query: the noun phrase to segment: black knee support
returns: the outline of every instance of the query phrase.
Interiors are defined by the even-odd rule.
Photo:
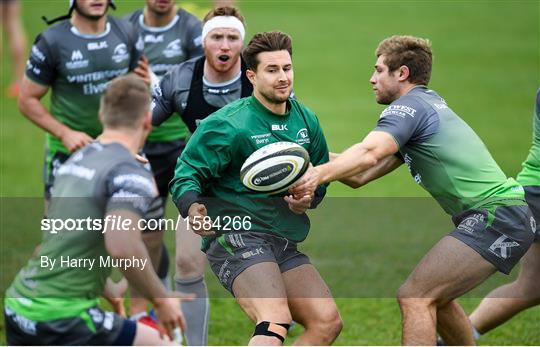
[[[278,338],[282,342],[284,342],[288,330],[291,324],[277,323],[272,323],[267,321],[263,321],[256,326],[253,336],[261,335],[265,336],[269,336]]]

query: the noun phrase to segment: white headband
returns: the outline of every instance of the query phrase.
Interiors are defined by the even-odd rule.
[[[207,21],[204,25],[202,31],[202,41],[204,46],[204,41],[209,32],[217,28],[229,28],[239,30],[242,41],[244,40],[245,34],[245,29],[242,23],[237,17],[233,16],[216,16]]]

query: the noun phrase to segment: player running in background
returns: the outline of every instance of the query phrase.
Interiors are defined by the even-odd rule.
[[[245,34],[245,20],[236,8],[222,7],[210,11],[205,17],[203,30],[204,56],[187,61],[176,67],[164,76],[154,96],[153,123],[160,127],[170,121],[172,116],[180,121],[179,115],[188,126],[190,131],[194,132],[198,122],[210,114],[231,102],[252,94],[253,87],[245,75],[246,68],[240,56]],[[204,275],[206,260],[204,253],[200,251],[201,237],[185,228],[176,231],[176,289],[182,292],[195,294],[197,299],[184,304],[183,309],[189,329],[186,336],[188,345],[206,345],[208,332],[209,302]]]
[[[47,132],[44,171],[45,197],[48,200],[56,172],[61,164],[66,161],[73,152],[89,143],[102,132],[102,126],[98,119],[99,100],[109,82],[117,76],[125,74],[131,70],[144,74],[138,63],[142,53],[143,44],[133,27],[125,21],[106,15],[108,8],[113,5],[112,1],[102,0],[71,0],[69,14],[49,22],[62,21],[38,35],[32,47],[30,57],[27,63],[26,74],[22,81],[19,99],[19,108],[22,114],[38,126]],[[51,111],[46,109],[41,100],[51,88]]]
[[[9,46],[11,61],[13,67],[12,72],[11,84],[9,86],[7,92],[7,96],[11,98],[17,98],[19,93],[20,85],[21,80],[24,74],[25,66],[25,60],[27,40],[24,28],[22,24],[21,15],[21,2],[18,0],[0,0],[0,8],[2,28],[7,35]],[[2,38],[5,33],[2,32]]]
[[[152,267],[144,265],[149,257],[141,238],[138,221],[143,218],[150,204],[158,194],[152,175],[135,158],[151,128],[150,97],[148,87],[140,78],[129,75],[114,80],[103,95],[100,114],[104,129],[100,138],[77,152],[58,170],[51,199],[49,220],[78,221],[102,221],[101,227],[94,229],[87,226],[80,229],[63,229],[54,234],[45,229],[42,245],[39,251],[18,274],[5,294],[5,315],[7,344],[14,345],[162,345],[172,344],[159,331],[124,318],[111,312],[104,312],[98,306],[105,281],[111,271],[107,261],[137,259],[137,266],[127,266],[119,268],[134,287],[153,303],[159,320],[172,340],[173,330],[179,326],[185,329],[185,322],[180,310],[179,293],[169,293],[159,280]],[[105,223],[108,219],[122,220],[127,227],[119,228],[120,223]]]
[[[184,61],[203,54],[201,39],[202,27],[201,21],[183,9],[177,7],[174,0],[146,0],[144,8],[129,14],[125,17],[138,31],[144,42],[144,56],[148,59],[151,70],[160,80],[166,72]],[[152,211],[147,217],[157,219],[164,218],[168,191],[168,185],[173,176],[177,158],[185,146],[185,139],[189,131],[179,116],[171,118],[152,130],[143,149],[144,153],[149,160],[158,188],[160,196],[160,204],[153,206]],[[143,239],[147,247],[155,269],[163,282],[169,286],[168,269],[169,259],[167,250],[163,242],[163,230],[143,232]],[[141,298],[139,294],[133,289],[131,293],[130,313],[135,320],[146,316],[147,301]],[[193,319],[188,315],[190,321]],[[207,312],[203,311],[202,316]]]
[[[250,191],[242,185],[239,175],[241,164],[255,151],[266,144],[282,141],[296,142],[306,148],[314,165],[328,161],[328,150],[324,136],[314,113],[290,97],[293,85],[292,46],[290,36],[280,32],[267,32],[255,35],[243,52],[248,77],[254,88],[253,96],[232,102],[201,122],[180,158],[170,188],[174,201],[183,217],[190,217],[193,229],[203,235],[203,247],[213,271],[223,286],[234,295],[238,303],[256,325],[249,345],[282,345],[292,319],[304,326],[305,330],[295,343],[311,345],[327,345],[332,343],[341,331],[342,322],[329,289],[306,255],[298,251],[297,244],[305,239],[309,230],[309,220],[305,211],[322,200],[327,188],[321,185],[314,194],[296,199],[285,194],[275,197]],[[228,230],[216,230],[218,234],[206,227],[201,230],[196,224],[206,217],[225,223],[227,218],[249,218],[250,223]]]
[[[529,155],[523,164],[523,168],[517,177],[517,181],[524,187],[526,200],[536,220],[537,235],[535,241],[523,258],[521,270],[518,279],[511,283],[502,286],[489,293],[486,297],[470,316],[472,324],[475,329],[474,333],[477,338],[507,321],[519,312],[536,305],[540,305],[540,228],[538,224],[540,220],[540,88],[536,95],[536,103],[533,121],[533,143]]]
[[[347,182],[357,188],[388,173],[405,162],[415,181],[427,190],[453,219],[456,229],[439,241],[419,263],[397,293],[402,315],[403,345],[435,345],[438,331],[447,343],[461,345],[474,344],[470,321],[455,299],[477,286],[498,269],[507,275],[529,248],[534,238],[532,215],[525,202],[523,189],[515,180],[506,177],[475,132],[457,115],[440,96],[427,87],[431,75],[432,55],[429,41],[409,36],[394,36],[382,41],[376,50],[377,60],[371,79],[377,102],[388,106],[382,113],[374,130],[367,135],[361,143],[355,144],[329,163],[311,169],[291,192],[297,195],[308,194],[321,184],[348,177]]]

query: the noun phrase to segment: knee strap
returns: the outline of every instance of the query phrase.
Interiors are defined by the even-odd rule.
[[[283,343],[287,334],[290,324],[278,323],[273,323],[266,321],[264,321],[256,325],[253,336],[261,335],[266,336],[276,337]]]

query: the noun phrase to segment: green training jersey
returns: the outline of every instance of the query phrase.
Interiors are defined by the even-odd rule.
[[[240,169],[245,160],[256,150],[268,144],[283,141],[293,142],[302,146],[309,152],[311,163],[316,166],[328,161],[328,149],[322,130],[314,113],[292,98],[287,101],[288,112],[282,116],[271,112],[253,96],[238,100],[224,107],[202,121],[187,145],[178,161],[174,177],[169,186],[173,199],[183,216],[187,216],[187,211],[193,202],[203,202],[213,220],[220,219],[223,223],[228,218],[249,216],[251,225],[243,231],[270,233],[298,242],[303,241],[307,236],[310,224],[306,214],[297,215],[291,212],[283,198],[286,192],[276,197],[250,191],[240,182]],[[321,185],[316,192],[318,202],[325,195],[326,187]],[[210,238],[203,238],[203,249],[207,248]]]
[[[136,31],[129,22],[109,16],[104,33],[96,35],[86,35],[81,33],[67,20],[61,22],[38,35],[32,47],[30,56],[27,64],[26,75],[34,82],[51,87],[51,114],[62,123],[75,130],[84,132],[94,138],[102,132],[102,126],[98,118],[98,112],[100,104],[100,98],[110,81],[119,75],[123,75],[136,67],[144,46]],[[47,133],[47,143],[50,150],[69,153],[60,140]]]
[[[455,215],[467,209],[504,204],[524,204],[524,190],[513,178],[507,178],[490,154],[485,145],[477,135],[458,115],[454,113],[443,99],[433,91],[423,86],[417,86],[395,101],[382,112],[375,130],[386,132],[393,136],[399,148],[399,153],[417,183],[427,190],[439,203],[448,214]]]
[[[102,224],[106,215],[115,211],[128,210],[144,217],[151,202],[157,195],[157,189],[150,171],[137,161],[125,147],[117,143],[103,145],[98,142],[94,142],[72,155],[68,161],[58,169],[56,180],[52,190],[51,202],[47,219],[42,220],[41,227],[44,237],[39,251],[17,275],[12,284],[7,290],[5,303],[15,312],[31,320],[44,321],[77,316],[90,307],[97,305],[113,263],[106,251]],[[74,221],[65,224],[64,228],[54,220],[63,221]],[[53,230],[53,225],[58,225],[58,230]]]
[[[189,59],[203,55],[202,42],[202,24],[199,19],[183,9],[179,9],[176,15],[170,23],[163,27],[150,27],[145,24],[143,10],[138,10],[130,14],[125,17],[138,29],[144,42],[144,54],[148,59],[152,70],[156,75],[160,79],[175,66]],[[170,118],[158,127],[154,127],[147,140],[148,141],[171,141],[181,139],[186,137],[188,133],[187,127],[182,121],[180,117],[177,115]]]
[[[524,186],[540,186],[540,88],[537,92],[535,110],[533,117],[533,140],[531,149],[527,158],[523,165],[522,171],[518,174],[517,179],[520,184]]]

